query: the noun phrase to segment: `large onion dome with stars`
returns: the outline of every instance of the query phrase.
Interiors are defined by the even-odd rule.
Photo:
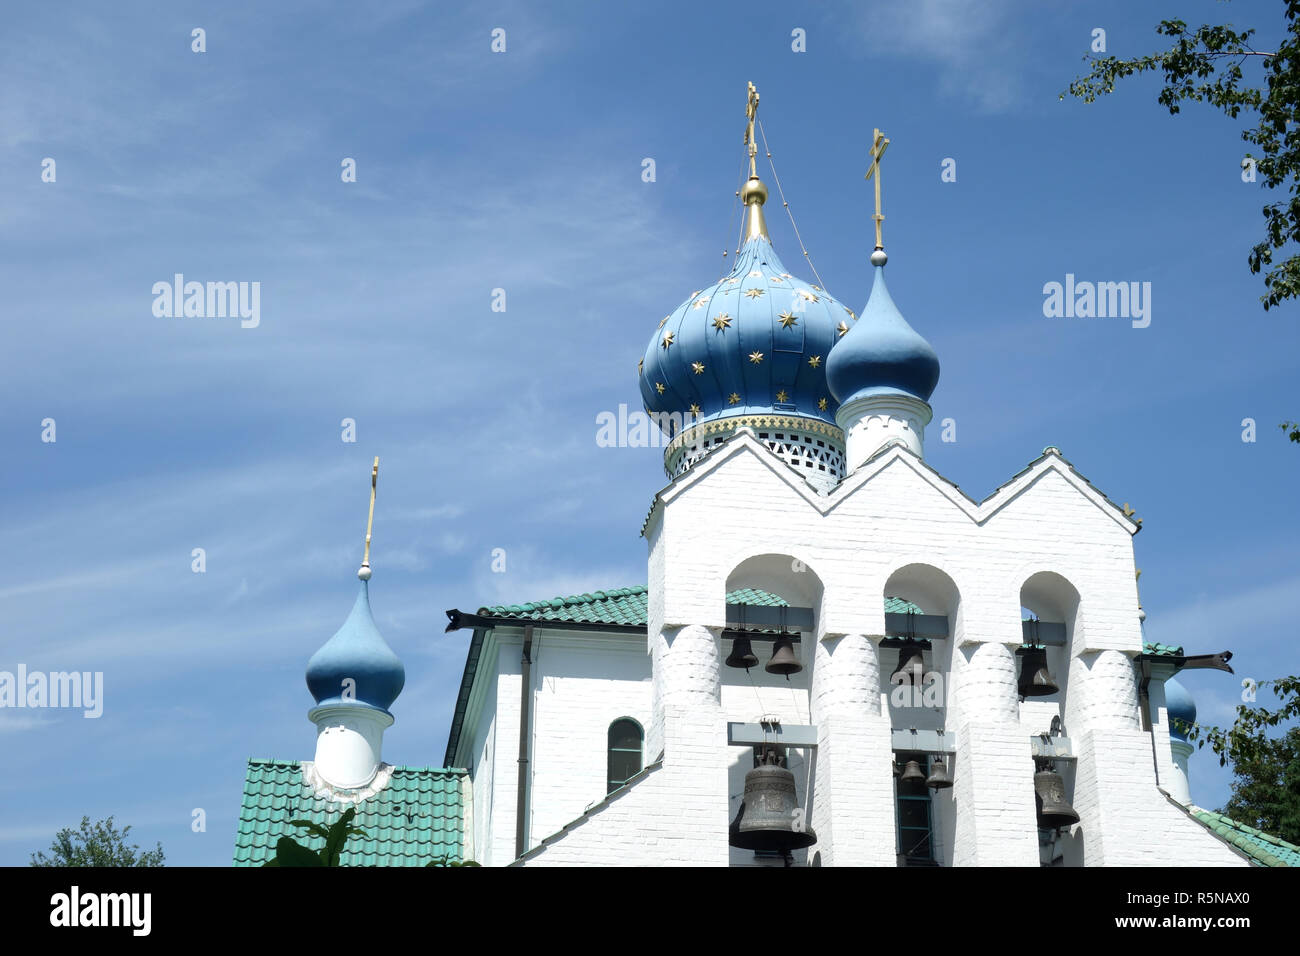
[[[762,212],[769,191],[755,173],[753,119],[758,97],[751,89],[747,142],[750,148],[750,175],[741,192],[746,218],[743,242],[728,276],[695,292],[659,323],[639,364],[641,393],[646,408],[671,438],[665,454],[665,469],[674,477],[744,425],[753,428],[758,437],[817,485],[831,485],[843,475],[843,433],[834,421],[838,404],[826,382],[826,362],[833,346],[857,319],[853,312],[822,289],[790,274],[775,251]]]

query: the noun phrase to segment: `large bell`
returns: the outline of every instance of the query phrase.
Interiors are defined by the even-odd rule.
[[[748,850],[786,852],[807,847],[817,842],[816,834],[804,821],[803,812],[797,807],[794,774],[778,765],[775,751],[768,751],[764,764],[746,773],[743,802],[729,829],[730,846]]]
[[[1047,696],[1056,693],[1061,689],[1047,668],[1047,655],[1045,647],[1031,647],[1022,654],[1021,668],[1018,683],[1018,693],[1022,698]]]
[[[793,641],[788,637],[778,637],[774,643],[772,656],[764,669],[769,673],[784,675],[788,679],[790,675],[799,673],[804,669],[793,651]]]
[[[945,757],[936,757],[932,762],[930,775],[925,780],[926,786],[934,790],[950,788],[955,784],[947,767]]]
[[[750,639],[739,637],[733,640],[731,653],[725,661],[726,665],[735,668],[747,669],[758,665],[758,658],[753,652]]]
[[[925,774],[922,770],[919,762],[915,760],[908,760],[899,780],[905,783],[923,783],[927,780]]]
[[[1079,816],[1066,800],[1064,782],[1061,776],[1054,768],[1046,767],[1035,772],[1034,779],[1038,826],[1042,828],[1051,829],[1066,827],[1079,822]]]
[[[900,647],[898,664],[891,675],[890,682],[894,685],[906,685],[920,686],[922,682],[923,660],[922,648],[919,644],[909,643]]]

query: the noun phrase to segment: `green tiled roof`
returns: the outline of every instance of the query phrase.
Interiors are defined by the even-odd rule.
[[[1183,656],[1184,650],[1182,646],[1169,645],[1152,642],[1146,642],[1144,645],[1144,653],[1157,656]]]
[[[463,848],[463,786],[466,770],[394,766],[389,783],[380,792],[356,805],[358,811],[353,823],[367,834],[349,838],[339,859],[343,866],[423,866],[440,855],[460,859]],[[288,824],[294,819],[306,819],[329,826],[352,804],[318,798],[304,779],[300,761],[249,759],[234,852],[234,866],[262,866],[269,858],[279,837],[287,835],[314,850],[324,841]]]
[[[1222,839],[1244,852],[1260,865],[1276,867],[1300,867],[1300,847],[1247,825],[1237,822],[1222,814],[1193,807],[1190,814]]]
[[[526,620],[647,626],[647,587],[633,586],[513,605],[503,605],[479,608],[478,614],[482,616]],[[732,591],[726,595],[727,604],[786,606],[787,602],[775,594],[760,590],[747,588]],[[885,612],[920,611],[916,606],[898,598],[886,597]]]

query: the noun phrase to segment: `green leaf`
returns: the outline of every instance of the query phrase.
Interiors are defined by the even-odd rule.
[[[317,867],[325,865],[318,854],[302,846],[288,836],[281,836],[277,842],[276,847],[276,858],[280,867]]]

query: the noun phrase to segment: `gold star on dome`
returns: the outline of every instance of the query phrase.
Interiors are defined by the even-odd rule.
[[[696,290],[690,294],[692,298],[699,295],[702,290]]]
[[[756,298],[764,295],[764,290],[754,288],[746,291],[745,295],[751,298]]]
[[[734,285],[740,282],[740,278],[732,278],[728,280],[728,285]]]
[[[773,282],[778,283],[782,281],[781,277],[776,276],[769,277],[769,281]]]
[[[705,367],[703,363],[697,361],[692,363],[693,370],[697,375],[701,374],[705,371]]]
[[[655,382],[655,387],[658,393],[662,394],[665,392],[666,388],[664,384],[659,382]]]
[[[805,290],[800,290],[799,293],[806,301],[814,302],[819,301],[817,296]]]
[[[750,277],[761,277],[762,273],[758,270],[754,270],[747,274]]]
[[[728,399],[729,404],[734,405],[740,403],[740,397],[738,393],[732,392]]]
[[[670,316],[665,316],[658,325],[657,328],[662,328],[669,320]]]
[[[776,395],[776,401],[779,403],[786,403],[788,400],[788,393],[783,389],[778,391]]]
[[[781,324],[783,328],[790,328],[797,324],[797,317],[787,311],[779,314],[778,318],[781,320]]]
[[[848,330],[848,326],[842,320],[837,326],[837,330],[838,336],[843,336]]]
[[[821,361],[821,355],[814,355],[809,358],[808,363],[813,369],[820,367]]]
[[[812,288],[818,291],[824,291],[820,286],[816,285],[812,285]]]
[[[790,274],[786,273],[781,273],[781,277],[789,279],[794,277]]]
[[[664,337],[662,341],[662,347],[666,349],[673,344],[674,338],[674,332],[669,332]]]
[[[828,406],[828,401],[824,397],[818,400],[818,406],[819,410],[826,410]]]
[[[644,358],[638,360],[638,374],[642,374],[643,370],[643,366]]]
[[[697,417],[700,413],[700,408],[698,404],[692,403],[689,407],[689,412],[693,417]]]
[[[857,319],[856,313],[845,305],[844,310],[849,316],[855,320]]]
[[[713,318],[713,324],[717,329],[722,330],[728,328],[731,322],[731,317],[726,313],[721,313]]]
[[[764,353],[757,351],[749,353],[749,360],[754,364],[761,364],[764,357]]]
[[[704,296],[696,300],[693,307],[696,309],[704,308],[709,301],[710,297]]]

